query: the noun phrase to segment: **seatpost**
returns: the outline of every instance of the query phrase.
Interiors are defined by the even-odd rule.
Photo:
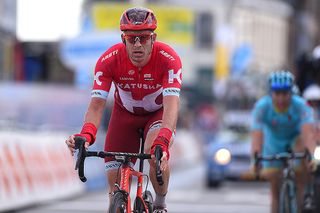
[[[137,131],[139,131],[140,143],[140,153],[143,154],[144,154],[144,146],[145,142],[144,137],[144,132],[142,128],[141,128]],[[138,160],[140,161],[139,164],[139,172],[143,172],[144,162],[144,160],[142,159]]]

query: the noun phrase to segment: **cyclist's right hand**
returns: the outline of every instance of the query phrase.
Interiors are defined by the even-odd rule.
[[[65,141],[67,145],[69,150],[70,150],[72,156],[74,155],[75,151],[75,141],[74,139],[76,136],[85,138],[86,139],[85,146],[86,150],[89,147],[90,143],[88,141],[87,137],[91,138],[90,137],[92,136],[89,135],[88,137],[87,134],[76,134],[74,135],[69,136],[69,138]]]

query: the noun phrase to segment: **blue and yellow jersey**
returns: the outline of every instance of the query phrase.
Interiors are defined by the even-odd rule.
[[[273,154],[281,152],[286,150],[285,149],[288,145],[292,145],[297,137],[300,133],[301,125],[308,123],[313,123],[314,121],[313,113],[312,108],[308,105],[304,99],[296,95],[292,95],[291,99],[291,103],[288,109],[284,112],[278,112],[273,105],[271,96],[269,95],[263,97],[257,101],[254,107],[252,114],[253,119],[251,129],[254,130],[262,130],[264,138],[263,149],[263,154]]]

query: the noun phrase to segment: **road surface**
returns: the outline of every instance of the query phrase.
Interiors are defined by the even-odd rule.
[[[185,170],[172,174],[169,193],[167,197],[167,204],[170,213],[255,213],[268,213],[270,210],[270,203],[267,185],[265,182],[227,182],[221,187],[217,189],[209,189],[204,186],[204,168],[201,166],[197,166],[191,169]],[[38,206],[18,211],[18,212],[29,213],[83,213],[85,212],[102,213],[106,211],[108,205],[107,200],[107,193],[104,191],[91,192],[81,196],[67,200],[61,200],[55,201]]]

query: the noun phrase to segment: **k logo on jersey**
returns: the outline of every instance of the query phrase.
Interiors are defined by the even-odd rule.
[[[101,86],[102,84],[102,83],[99,79],[99,77],[103,75],[103,72],[99,71],[97,72],[96,73],[94,77],[94,81],[98,84],[97,85]]]
[[[170,83],[174,83],[174,79],[176,79],[179,83],[180,85],[182,82],[181,75],[182,73],[182,69],[179,69],[177,73],[174,73],[174,70],[172,69],[168,71],[169,73],[169,77],[168,82]]]

